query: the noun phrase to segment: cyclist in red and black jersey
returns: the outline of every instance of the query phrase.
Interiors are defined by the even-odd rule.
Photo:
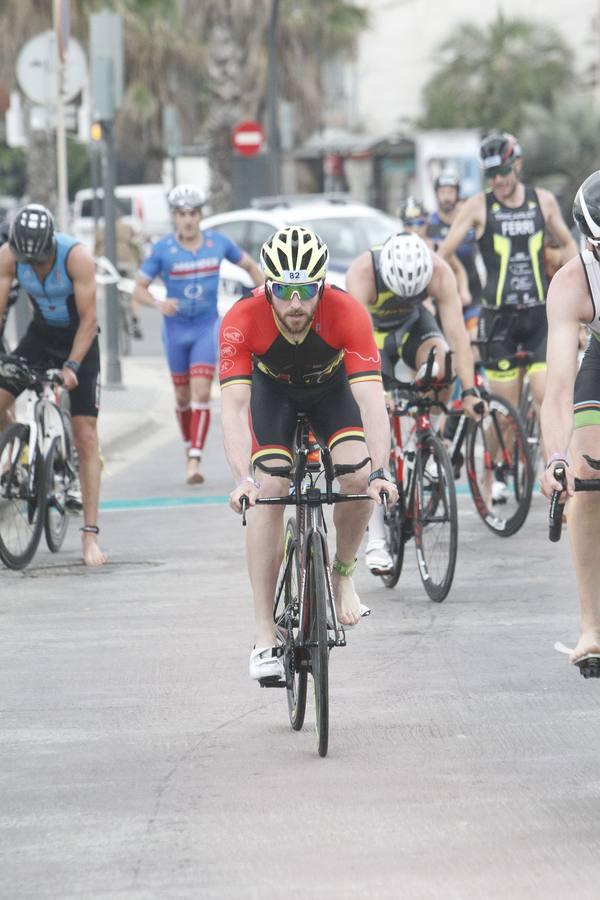
[[[278,496],[288,491],[289,480],[269,475],[269,468],[291,462],[297,411],[305,411],[318,438],[330,448],[334,464],[357,464],[368,458],[371,464],[339,479],[342,492],[368,493],[377,503],[383,490],[393,503],[398,495],[386,469],[390,435],[377,351],[366,311],[351,295],[325,282],[329,253],[319,236],[304,227],[294,226],[280,229],[262,246],[261,257],[266,283],[238,301],[225,316],[220,331],[220,379],[222,390],[222,421],[225,449],[237,485],[230,495],[231,506],[240,513],[243,494],[253,506],[258,497]],[[282,506],[258,506],[249,519],[247,557],[254,597],[256,621],[255,647],[250,658],[250,677],[261,678],[282,674],[281,660],[271,653],[275,643],[272,602],[283,551]],[[371,514],[370,501],[351,503],[341,513],[335,508],[336,553],[332,577],[337,612],[341,624],[356,625],[364,611],[351,579],[356,566],[356,554]]]

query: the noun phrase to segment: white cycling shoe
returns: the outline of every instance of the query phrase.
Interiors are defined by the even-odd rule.
[[[509,498],[509,492],[508,487],[504,481],[498,480],[494,480],[492,484],[492,488],[491,492],[492,496],[492,502],[495,504],[501,504],[506,503]]]
[[[371,539],[367,545],[365,556],[366,563],[371,573],[377,575],[384,574],[391,571],[394,565],[393,560],[387,548],[385,540],[381,539]]]
[[[277,648],[273,647],[267,647],[265,648],[253,648],[250,655],[249,668],[249,672],[251,679],[263,681],[263,679],[274,680],[284,680],[285,676],[282,657],[277,655]]]

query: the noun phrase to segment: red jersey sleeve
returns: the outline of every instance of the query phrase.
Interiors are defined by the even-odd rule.
[[[252,350],[250,346],[250,333],[251,318],[249,314],[249,308],[252,298],[240,300],[232,306],[223,319],[219,334],[219,378],[221,387],[234,384],[251,384],[252,378]]]
[[[344,366],[350,383],[365,381],[381,381],[381,370],[379,353],[375,343],[371,318],[366,309],[350,293],[332,288],[332,294],[326,299],[331,301],[331,309],[335,322],[334,326],[336,345],[344,349]]]

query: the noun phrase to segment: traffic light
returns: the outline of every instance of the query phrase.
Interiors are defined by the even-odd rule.
[[[90,134],[91,140],[95,142],[100,142],[103,138],[103,131],[102,126],[100,122],[95,122],[91,124]]]

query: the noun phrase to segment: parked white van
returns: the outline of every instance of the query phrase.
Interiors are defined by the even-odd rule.
[[[114,189],[119,208],[118,212],[139,231],[144,240],[150,241],[158,239],[172,230],[172,223],[167,200],[167,190],[163,184],[144,184],[140,185],[119,185]],[[89,188],[78,191],[75,195],[73,207],[73,221],[72,234],[93,251],[94,241],[94,190]],[[97,192],[98,216],[103,219],[103,191],[100,187]]]

